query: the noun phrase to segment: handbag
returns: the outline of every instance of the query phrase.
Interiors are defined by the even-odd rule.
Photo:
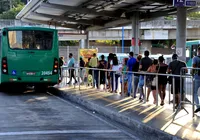
[[[156,86],[156,77],[154,77],[151,84],[153,85],[151,86]],[[159,67],[156,73],[158,73],[160,69],[160,64]]]

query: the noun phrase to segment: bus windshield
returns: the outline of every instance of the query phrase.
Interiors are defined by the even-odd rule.
[[[8,31],[8,35],[9,45],[11,49],[16,50],[50,50],[52,49],[53,39],[53,32],[47,31],[28,30],[23,30],[21,31],[15,30],[17,31]]]

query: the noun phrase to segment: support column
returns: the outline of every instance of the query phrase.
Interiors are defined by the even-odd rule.
[[[80,43],[80,48],[83,48],[81,49],[85,48],[89,48],[89,32],[85,32],[86,36],[86,39],[81,39],[79,45]]]
[[[135,45],[131,47],[135,47],[133,48],[135,56],[137,56],[139,53],[139,44],[138,46],[139,38],[139,29],[140,31],[139,26],[139,12],[135,12],[132,18],[132,38],[134,38]]]
[[[85,41],[86,40],[82,39],[80,41],[80,48],[83,49],[85,48]]]
[[[85,47],[85,48],[89,48],[89,31],[87,31],[86,34],[86,39],[85,42],[86,40]]]
[[[187,28],[186,30],[187,26],[186,24],[187,22],[187,11],[185,7],[178,7],[177,10],[177,21],[176,26],[177,24],[176,37],[176,52],[178,55],[180,60],[185,61],[186,61],[186,36]]]

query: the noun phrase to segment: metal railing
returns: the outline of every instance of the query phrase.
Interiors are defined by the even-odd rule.
[[[180,98],[181,100],[179,105],[174,115],[173,120],[174,120],[176,115],[180,112],[181,109],[183,109],[188,113],[189,113],[187,109],[186,110],[185,105],[190,104],[188,105],[192,105],[192,116],[193,118],[195,114],[194,109],[195,111],[195,106],[199,106],[199,104],[195,103],[195,98],[200,98],[198,96],[198,90],[200,86],[196,85],[194,84],[198,84],[200,85],[200,75],[198,75],[198,71],[200,71],[200,68],[183,68],[181,69],[180,82]],[[191,80],[188,83],[188,80],[183,78],[183,75],[185,75],[185,71],[186,69],[190,71],[192,73],[189,75]],[[195,89],[195,86],[197,86],[197,89]],[[198,83],[193,83],[196,81]],[[197,71],[196,73],[193,71]],[[196,97],[195,96],[195,94],[197,94]],[[198,76],[197,77],[197,78],[194,77]],[[197,93],[195,93],[196,91]],[[196,99],[198,100],[200,99]]]
[[[95,87],[95,81],[98,88],[100,85],[100,80],[101,72],[105,72],[105,81],[108,79],[107,78],[107,74],[109,73],[113,74],[112,77],[113,83],[115,83],[116,74],[120,75],[122,79],[121,86],[121,94],[124,98],[124,79],[123,81],[125,74],[123,73],[128,73],[132,75],[132,89],[133,89],[131,94],[135,93],[134,92],[135,87],[134,82],[134,78],[135,74],[138,74],[144,76],[144,83],[143,88],[145,89],[144,96],[144,103],[148,102],[147,101],[146,99],[147,93],[146,91],[147,85],[146,81],[147,77],[148,76],[152,76],[156,77],[156,106],[158,106],[159,92],[159,88],[158,77],[160,76],[164,76],[168,77],[171,76],[172,78],[172,85],[168,84],[169,96],[169,105],[170,103],[171,97],[171,93],[170,86],[172,86],[173,98],[173,112],[175,112],[174,117],[174,119],[179,110],[181,105],[182,104],[187,103],[182,100],[181,101],[178,108],[177,109],[175,113],[176,106],[175,108],[176,101],[175,103],[175,97],[176,87],[175,87],[177,79],[178,78],[182,79],[180,81],[183,79],[188,80],[186,79],[191,79],[193,80],[193,76],[189,74],[185,74],[181,73],[181,75],[165,74],[158,73],[140,72],[125,71],[119,72],[120,71],[117,72],[112,70],[104,69],[93,68],[83,67],[62,67],[62,75],[63,79],[68,80],[65,78],[70,78],[71,75],[70,70],[74,69],[74,74],[77,79],[78,83],[78,87],[80,91],[81,89],[81,83],[82,83],[87,87],[90,85],[88,84],[92,84],[93,87]],[[182,91],[183,86],[184,85],[180,84],[180,94],[182,94],[183,90]],[[89,71],[93,71],[89,73],[92,77],[92,83],[89,78],[88,80]],[[113,91],[112,89],[113,93],[115,88],[116,90],[115,84],[113,84]],[[97,79],[94,78],[97,73],[98,73]],[[193,107],[194,105],[194,98],[192,101]],[[193,83],[192,81],[191,86],[194,87]],[[76,84],[74,84],[74,88],[76,88]],[[187,112],[188,112],[184,107],[183,109]],[[84,76],[87,79],[85,80],[84,81]],[[194,106],[193,108],[193,115],[194,113]],[[193,93],[193,87],[192,90],[191,94],[192,93]],[[193,94],[190,96],[192,96],[193,99]],[[106,83],[104,84],[109,84],[107,83],[105,82]],[[83,81],[80,80],[82,79]]]

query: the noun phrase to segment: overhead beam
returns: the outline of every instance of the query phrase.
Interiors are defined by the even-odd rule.
[[[118,19],[120,20],[116,20],[109,22],[107,22],[103,27],[101,26],[91,26],[87,28],[86,27],[86,31],[99,30],[105,29],[108,28],[112,28],[122,26],[127,25],[131,23],[131,20],[126,20]]]
[[[152,2],[159,3],[169,5],[173,5],[173,0],[141,0],[144,1],[148,1],[146,2],[150,1]]]
[[[98,16],[102,16],[114,18],[121,18],[121,14],[123,13],[112,12],[108,11],[99,12],[96,12],[96,10],[86,8],[82,8],[74,6],[70,6],[62,5],[54,4],[44,3],[44,1],[41,5],[41,7],[48,7],[54,9],[59,9],[67,11],[78,12],[78,13],[87,14]]]
[[[147,13],[141,13],[141,18],[145,19],[148,18],[146,19],[150,18],[163,17],[161,16],[171,15],[176,13],[176,8],[166,11],[161,12],[163,11],[161,11],[150,13],[151,12]],[[170,14],[171,13],[173,14]]]
[[[94,25],[103,26],[103,24],[104,24],[102,20],[83,20],[85,19],[75,20],[77,19],[61,16],[54,16],[46,14],[31,12],[31,15],[36,16],[44,17],[46,18],[50,18],[57,21],[62,21],[62,22],[66,21],[71,22],[75,22],[81,24],[88,25],[92,25],[96,26]]]
[[[25,18],[26,19],[22,19],[22,21],[26,22],[40,24],[50,25],[54,26],[52,25],[66,28],[77,29],[75,30],[79,29],[78,26],[79,25],[74,24],[66,24],[64,25],[60,23],[58,23],[54,21],[46,21],[36,20]]]

